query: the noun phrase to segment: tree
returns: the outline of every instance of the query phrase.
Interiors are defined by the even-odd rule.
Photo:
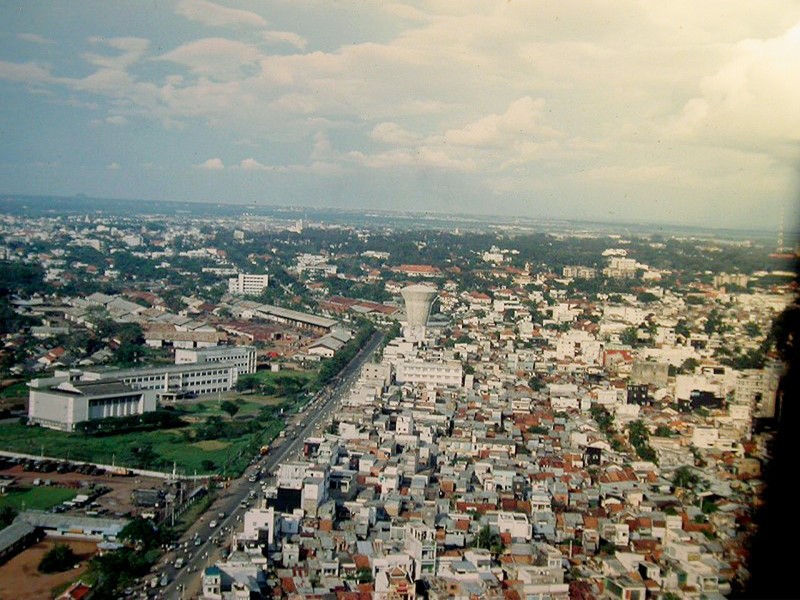
[[[227,400],[221,403],[220,408],[225,412],[232,418],[233,416],[239,412],[240,407],[233,402]]]
[[[647,445],[643,445],[636,448],[637,455],[643,460],[655,463],[657,463],[657,453],[651,446]]]
[[[239,391],[254,390],[258,386],[259,380],[255,375],[251,374],[247,374],[239,377],[236,384],[236,390]]]
[[[494,554],[500,554],[503,550],[504,547],[499,533],[493,532],[487,523],[477,534],[475,541],[475,547],[480,548],[489,549]]]
[[[592,417],[598,425],[601,431],[607,433],[611,431],[613,427],[613,417],[604,407],[595,404],[589,409]]]
[[[532,376],[529,380],[528,384],[531,389],[535,391],[539,391],[545,387],[545,384],[536,376]]]
[[[640,419],[629,423],[629,440],[632,445],[637,448],[646,444],[649,438],[649,432],[644,424]]]
[[[71,547],[65,544],[57,544],[44,555],[38,566],[38,570],[43,573],[51,573],[65,571],[72,568],[75,564],[77,560],[76,556]]]
[[[708,315],[704,327],[705,333],[710,336],[715,333],[722,333],[726,328],[723,321],[723,317],[717,309],[712,309]]]
[[[747,336],[751,338],[755,338],[761,335],[761,330],[757,323],[751,321],[744,324],[744,330]]]
[[[14,519],[17,515],[17,511],[11,506],[6,505],[1,507],[0,508],[0,529],[4,528],[12,523]]]
[[[639,302],[644,303],[650,303],[658,301],[659,298],[651,292],[641,292],[637,297]]]
[[[680,319],[675,327],[675,333],[687,339],[690,337],[691,333],[686,320]]]
[[[215,462],[209,459],[203,459],[201,462],[201,467],[204,471],[209,472],[216,470],[216,466]]]
[[[672,483],[675,488],[691,489],[699,482],[700,478],[693,470],[686,466],[681,466],[675,472]]]
[[[620,335],[620,339],[623,344],[632,347],[636,347],[638,343],[638,338],[637,327],[632,326],[625,329]]]
[[[139,517],[130,521],[119,533],[118,538],[124,542],[129,542],[138,548],[147,549],[152,548],[158,545],[159,535],[158,531],[151,520]]]
[[[673,431],[667,426],[663,425],[659,425],[654,432],[654,436],[659,437],[672,437]]]

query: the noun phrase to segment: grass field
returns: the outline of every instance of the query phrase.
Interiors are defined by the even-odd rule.
[[[221,401],[228,400],[233,402],[240,408],[235,417],[250,416],[255,416],[264,406],[274,406],[282,403],[283,399],[278,397],[255,395],[244,395],[239,392],[234,393],[230,392],[227,396],[223,394]],[[221,402],[214,400],[207,400],[200,402],[194,402],[178,406],[178,409],[185,411],[188,417],[195,418],[202,416],[221,416],[225,417],[228,414],[220,408]]]
[[[218,440],[203,440],[205,441],[196,442],[191,444],[192,446],[200,449],[203,451],[210,451],[221,450],[226,448],[230,446],[230,442]]]
[[[25,510],[47,510],[66,501],[71,500],[77,495],[77,491],[72,489],[53,487],[46,487],[42,486],[25,489],[12,489],[4,496],[0,496],[0,507],[10,506],[19,511],[23,511],[23,504]]]
[[[260,382],[263,383],[276,383],[282,380],[293,379],[299,380],[305,383],[315,378],[317,374],[316,370],[299,371],[293,370],[283,370],[275,372],[268,370],[261,370],[252,375]]]
[[[0,448],[9,451],[104,464],[146,468],[152,470],[172,471],[173,463],[179,472],[187,474],[200,474],[208,472],[206,460],[215,464],[214,472],[224,468],[226,474],[233,474],[245,467],[251,456],[261,444],[272,440],[282,428],[280,421],[272,421],[256,434],[248,434],[232,440],[209,440],[193,443],[185,439],[182,430],[178,429],[144,432],[123,433],[106,437],[94,437],[61,432],[38,427],[30,427],[14,423],[0,425]],[[159,464],[148,464],[144,458],[144,452],[155,457]]]

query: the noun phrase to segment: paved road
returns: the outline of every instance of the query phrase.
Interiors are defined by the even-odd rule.
[[[197,597],[201,590],[201,574],[204,569],[219,559],[222,548],[229,548],[233,531],[241,528],[241,521],[246,510],[241,504],[248,501],[251,492],[258,494],[261,478],[274,472],[281,463],[299,459],[302,452],[304,439],[314,435],[318,426],[323,426],[358,377],[361,368],[374,354],[383,340],[383,333],[376,332],[330,386],[318,393],[296,418],[297,425],[287,427],[285,439],[269,454],[248,467],[243,476],[232,482],[228,488],[223,490],[209,509],[180,539],[178,551],[169,551],[157,565],[159,577],[166,573],[169,582],[167,586],[160,589],[160,597],[172,599]],[[184,557],[185,564],[179,571],[173,567],[177,557]],[[213,520],[217,522],[215,527],[209,526]],[[215,537],[220,544],[214,542]]]

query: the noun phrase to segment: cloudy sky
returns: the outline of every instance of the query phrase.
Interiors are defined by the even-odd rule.
[[[436,0],[401,2],[370,0],[97,0],[5,2],[0,5],[0,193],[44,194],[313,206],[361,207],[616,221],[620,220],[776,229],[782,205],[788,222],[795,218],[800,162],[800,4],[795,0],[555,0]]]

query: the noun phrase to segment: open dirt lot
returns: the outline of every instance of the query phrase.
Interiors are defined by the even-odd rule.
[[[96,553],[96,542],[48,538],[26,550],[0,566],[0,600],[45,600],[53,597],[51,590],[55,587],[75,580],[87,569],[87,561]],[[72,547],[81,562],[79,568],[60,573],[48,574],[39,573],[37,568],[44,554],[58,543],[65,543]]]
[[[0,478],[8,477],[16,479],[16,485],[22,487],[30,487],[35,479],[50,480],[53,486],[71,487],[80,493],[85,493],[90,484],[108,487],[112,490],[95,500],[104,508],[108,510],[108,516],[112,516],[116,513],[126,514],[133,510],[132,499],[133,490],[139,488],[160,488],[164,481],[158,479],[139,476],[129,476],[123,477],[107,475],[94,476],[77,473],[59,473],[55,472],[43,473],[23,471],[21,464],[11,468],[0,471]]]

